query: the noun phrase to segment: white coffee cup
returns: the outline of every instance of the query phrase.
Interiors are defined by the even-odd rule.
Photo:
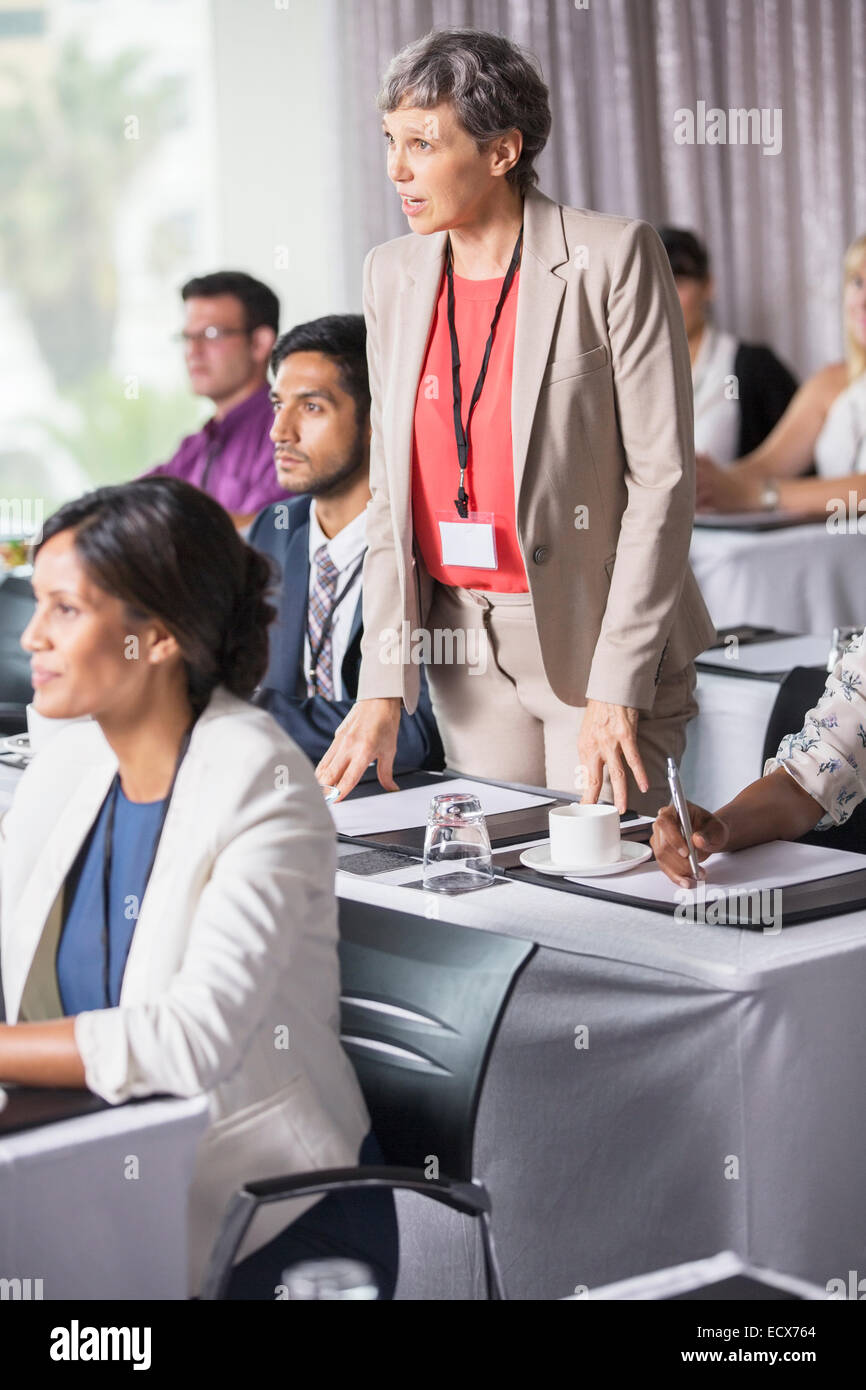
[[[550,855],[552,864],[592,867],[615,862],[621,858],[620,819],[616,806],[605,804],[587,804],[571,803],[549,811]]]
[[[90,716],[84,716],[73,718],[50,718],[41,714],[36,710],[34,705],[31,703],[26,706],[26,716],[30,747],[34,754],[41,750],[61,729],[72,724],[89,721]]]

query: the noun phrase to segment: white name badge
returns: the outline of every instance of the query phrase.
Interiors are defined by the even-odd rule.
[[[465,520],[457,517],[452,513],[437,513],[441,542],[441,558],[443,566],[457,566],[466,568],[497,569],[495,538],[495,518],[493,513],[470,512]]]

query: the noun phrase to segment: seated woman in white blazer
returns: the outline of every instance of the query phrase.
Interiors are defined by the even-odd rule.
[[[0,827],[0,960],[8,1023],[0,1026],[0,1082],[88,1088],[113,1104],[153,1093],[209,1096],[211,1120],[199,1147],[190,1198],[190,1293],[195,1292],[227,1202],[243,1181],[290,1172],[355,1164],[370,1124],[364,1101],[338,1034],[339,984],[333,823],[306,757],[268,714],[246,702],[267,665],[270,569],[266,560],[239,538],[227,513],[206,494],[173,478],[153,478],[98,490],[66,505],[47,522],[34,562],[35,614],[20,640],[31,656],[36,710],[48,718],[92,717],[57,731],[25,772]],[[311,1217],[321,1225],[322,1203],[287,1227],[302,1207],[278,1205],[261,1212],[238,1256],[230,1297],[272,1297],[285,1264],[317,1252],[316,1239],[293,1240]],[[393,1246],[388,1207],[370,1208],[375,1249],[357,1250],[387,1283]]]

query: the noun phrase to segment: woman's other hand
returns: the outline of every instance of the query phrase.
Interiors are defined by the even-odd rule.
[[[623,815],[627,808],[628,789],[624,762],[630,769],[641,792],[646,793],[650,786],[638,747],[637,736],[639,712],[634,708],[588,699],[578,738],[578,755],[581,768],[586,769],[587,783],[581,803],[595,803],[602,789],[604,770],[607,768],[617,810]]]
[[[315,769],[315,775],[321,784],[339,787],[339,802],[355,787],[370,764],[376,761],[378,779],[383,788],[390,791],[399,790],[392,774],[396,752],[402,704],[400,697],[367,699],[358,701],[337,729],[332,744]]]

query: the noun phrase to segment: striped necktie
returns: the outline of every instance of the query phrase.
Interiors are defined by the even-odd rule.
[[[310,650],[310,669],[307,673],[307,696],[311,697],[317,694],[333,702],[334,694],[332,663],[332,632],[330,620],[339,572],[328,554],[327,545],[322,545],[315,551],[316,574],[308,605],[308,634]]]

